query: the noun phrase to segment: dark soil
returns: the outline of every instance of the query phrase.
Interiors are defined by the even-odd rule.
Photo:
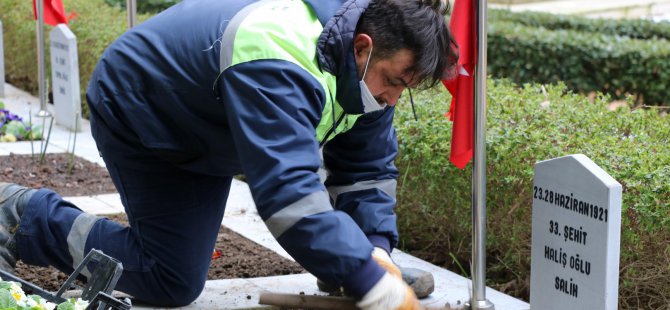
[[[96,164],[75,156],[61,153],[59,154],[47,154],[43,161],[39,156],[10,154],[9,156],[0,156],[0,181],[14,183],[33,188],[49,188],[54,190],[64,197],[75,196],[84,196],[117,192],[106,169]]]
[[[48,154],[43,165],[39,163],[39,157],[34,159],[29,155],[18,155],[0,156],[0,182],[11,182],[32,187],[47,187],[54,190],[64,196],[81,196],[116,192],[106,169],[79,157],[72,157],[66,154]],[[208,279],[248,278],[302,273],[306,272],[300,265],[283,257],[260,245],[222,226],[219,232],[215,249],[218,257],[213,259],[210,267]],[[47,290],[54,291],[67,279],[67,275],[53,268],[30,266],[18,262],[16,270],[16,275]],[[127,226],[126,214],[105,215],[105,216]]]

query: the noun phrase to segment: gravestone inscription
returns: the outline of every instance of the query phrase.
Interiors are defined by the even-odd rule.
[[[544,161],[536,163],[533,192],[532,221],[531,278],[530,304],[532,309],[584,309],[593,310],[617,308],[622,188],[620,184],[582,153]]]
[[[76,37],[68,27],[64,24],[59,24],[50,31],[50,46],[52,77],[52,88],[56,123],[72,130],[79,131],[81,114],[80,84],[79,77],[78,59]]]

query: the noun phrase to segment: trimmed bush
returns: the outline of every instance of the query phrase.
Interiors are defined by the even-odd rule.
[[[509,5],[520,4],[529,3],[547,1],[545,0],[492,0],[487,3],[494,4]]]
[[[550,30],[558,30],[560,29],[628,37],[636,39],[670,39],[670,22],[655,22],[650,20],[638,19],[599,19],[589,18],[571,15],[562,15],[539,12],[527,12],[529,11],[515,13],[508,10],[501,10],[493,9],[489,11],[489,22],[494,22],[503,21],[512,22],[531,27],[541,27]]]
[[[138,12],[143,13],[156,13],[161,11],[181,1],[182,0],[141,0],[136,2],[137,7],[136,8]],[[104,0],[106,4],[115,7],[125,10],[127,4],[127,0]]]
[[[85,97],[85,91],[94,67],[105,48],[127,29],[127,13],[117,8],[112,8],[105,4],[103,0],[63,0],[66,13],[74,12],[74,17],[69,23],[71,30],[77,37],[79,69],[80,77],[82,110],[84,117],[88,118],[88,110]],[[3,22],[6,74],[10,83],[33,94],[38,94],[37,71],[36,22],[33,16],[31,1],[1,0],[0,5],[0,18]],[[49,31],[53,28],[47,24],[45,28],[45,58],[48,80],[51,80],[49,43]],[[145,20],[149,15],[137,15],[138,20]]]
[[[534,82],[541,83],[555,83],[562,81],[572,90],[585,93],[600,91],[621,100],[630,94],[637,95],[638,102],[642,101],[646,104],[669,104],[670,74],[670,42],[666,40],[640,40],[624,37],[574,31],[570,30],[550,30],[530,27],[508,22],[490,23],[488,39],[489,71],[496,77],[509,78],[518,83]]]
[[[538,161],[579,153],[586,155],[623,185],[621,262],[620,267],[620,309],[656,309],[664,307],[670,302],[670,149],[670,124],[668,116],[662,116],[655,110],[621,108],[615,111],[608,111],[607,104],[611,99],[599,95],[592,104],[586,97],[570,93],[564,85],[547,86],[545,93],[539,85],[525,85],[519,89],[506,80],[495,80],[488,83],[486,154],[488,227],[487,242],[488,284],[508,293],[528,300],[529,287],[533,174],[534,164]],[[401,247],[431,262],[465,273],[471,252],[471,164],[464,170],[458,170],[448,160],[452,124],[442,115],[447,111],[450,100],[448,93],[427,91],[415,96],[419,122],[415,121],[410,109],[399,110],[395,121],[400,144],[399,155],[396,164],[400,170],[398,194],[398,222],[401,235]]]

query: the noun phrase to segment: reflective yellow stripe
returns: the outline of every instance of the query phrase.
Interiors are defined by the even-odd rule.
[[[310,7],[302,1],[296,0],[264,0],[246,7],[233,17],[226,28],[222,38],[222,49],[220,57],[220,68],[221,72],[236,64],[262,59],[274,59],[287,61],[296,64],[311,74],[321,85],[327,96],[323,109],[320,122],[317,127],[315,135],[319,142],[323,142],[334,123],[344,111],[335,99],[336,87],[336,77],[329,73],[321,70],[317,58],[316,43],[323,29],[316,15]],[[332,139],[336,134],[344,132],[352,128],[356,119],[361,115],[346,115],[345,119],[334,129],[327,139]],[[293,21],[287,24],[286,20]]]

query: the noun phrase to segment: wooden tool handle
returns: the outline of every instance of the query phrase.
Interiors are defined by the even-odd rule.
[[[347,297],[324,296],[320,295],[288,294],[282,293],[262,292],[260,295],[259,304],[295,308],[321,309],[328,310],[359,310],[354,299]],[[444,307],[434,307],[428,306],[421,309],[428,310],[449,310],[464,309],[460,307],[454,309],[448,305]]]
[[[344,297],[309,295],[286,294],[267,292],[262,292],[260,295],[259,304],[287,307],[318,309],[347,310],[355,310],[359,309],[352,298]]]

